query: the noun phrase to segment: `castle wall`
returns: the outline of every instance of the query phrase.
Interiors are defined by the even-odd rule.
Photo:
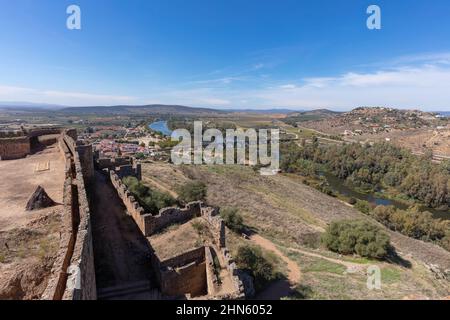
[[[136,177],[139,181],[142,180],[142,167],[140,163],[136,159],[126,157],[128,158],[103,158],[97,159],[95,165],[97,169],[102,170],[106,169],[110,171],[114,171],[122,180],[124,177],[131,176]]]
[[[193,203],[189,204],[184,208],[169,208],[161,209],[158,215],[153,215],[145,212],[145,211],[140,205],[135,198],[127,188],[120,178],[114,171],[110,171],[110,177],[112,184],[118,193],[119,196],[122,200],[126,208],[129,215],[131,215],[138,226],[145,236],[150,236],[155,233],[174,223],[180,223],[188,221],[194,217],[200,215],[200,203]]]
[[[8,132],[4,132],[0,134],[0,160],[13,160],[23,158],[31,153],[32,141],[38,141],[38,137],[46,135],[56,134],[60,134],[63,130],[60,128],[45,128],[41,129],[33,129],[26,131],[22,131],[10,133]],[[47,141],[48,143],[53,142],[57,142],[54,140],[52,141]]]
[[[185,253],[178,256],[161,262],[156,256],[153,257],[152,262],[155,269],[160,271],[157,274],[157,279],[160,285],[162,293],[167,296],[176,297],[182,295],[189,294],[193,296],[199,296],[207,294],[207,279],[205,257],[205,251],[204,246]]]
[[[220,216],[217,208],[203,206],[202,202],[194,202],[189,204],[184,208],[169,208],[161,209],[158,215],[148,214],[139,204],[117,174],[112,169],[109,173],[112,184],[117,191],[127,210],[143,233],[147,237],[173,224],[186,222],[196,217],[202,217],[207,223],[214,236],[213,246],[219,248],[213,252],[218,255],[222,265],[224,265],[231,276],[233,291],[226,294],[218,295],[213,294],[218,291],[218,283],[214,271],[214,267],[211,249],[203,247],[188,252],[161,262],[156,255],[152,254],[152,263],[163,294],[173,296],[190,293],[193,295],[211,293],[215,298],[228,299],[241,299],[254,294],[253,281],[250,277],[238,269],[226,245],[226,229],[224,221]]]
[[[27,137],[19,137],[15,138],[0,139],[0,160],[11,160],[23,158],[30,154],[31,150],[30,145],[30,139]]]
[[[85,186],[85,179],[83,175],[83,168],[76,148],[76,144],[73,138],[73,130],[62,134],[59,140],[59,145],[60,151],[66,161],[65,172],[66,178],[64,186],[64,197],[63,226],[61,232],[60,248],[56,262],[54,264],[51,277],[42,299],[47,300],[96,300],[96,288],[94,262],[89,204]],[[70,137],[67,133],[71,133]]]

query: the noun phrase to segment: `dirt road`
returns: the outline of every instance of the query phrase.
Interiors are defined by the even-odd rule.
[[[355,263],[342,260],[340,260],[328,257],[318,254],[314,253],[304,250],[293,248],[288,248],[288,250],[292,251],[308,256],[323,259],[333,263],[339,264],[346,267],[348,272],[353,272],[361,270],[365,268],[364,264]]]

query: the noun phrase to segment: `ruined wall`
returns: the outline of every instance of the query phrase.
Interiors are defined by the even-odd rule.
[[[195,202],[187,204],[185,208],[165,208],[160,210],[158,215],[153,217],[149,221],[151,225],[147,228],[152,234],[161,230],[173,224],[182,223],[189,221],[195,217],[200,216],[201,204],[200,202]]]
[[[30,139],[27,137],[19,137],[15,138],[0,139],[0,160],[11,160],[23,158],[30,154],[31,150],[30,145]]]
[[[225,223],[219,215],[219,211],[217,208],[207,207],[202,206],[201,211],[201,215],[208,223],[211,229],[213,230],[216,243],[220,248],[224,248],[226,245],[226,230]]]
[[[66,178],[64,186],[64,199],[63,222],[61,233],[60,249],[52,270],[52,275],[42,298],[46,300],[96,300],[96,288],[92,239],[89,204],[85,186],[85,180],[83,176],[83,168],[76,148],[76,144],[73,138],[73,130],[62,133],[59,142],[59,147],[62,155],[66,161],[65,172]]]
[[[127,210],[143,233],[147,237],[172,224],[185,222],[197,217],[202,217],[208,224],[214,236],[213,246],[217,246],[215,252],[232,277],[233,291],[219,296],[215,295],[214,298],[229,299],[241,299],[254,295],[253,281],[249,276],[238,269],[226,245],[226,228],[217,208],[206,206],[201,202],[194,202],[189,204],[184,208],[167,208],[160,210],[158,215],[147,214],[135,199],[117,174],[112,169],[109,173],[112,184],[117,191]],[[209,248],[202,247],[165,261],[159,261],[156,255],[152,254],[152,263],[157,275],[163,294],[169,295],[186,294],[188,288],[195,288],[199,289],[201,285],[206,286],[206,291],[213,292],[218,290],[218,282],[214,278],[213,259]]]
[[[162,272],[162,280],[160,284],[162,293],[167,296],[171,297],[175,297],[183,295],[189,295],[195,297],[206,295],[208,291],[206,277],[206,263],[204,262],[199,263],[193,262],[176,269],[172,269]]]
[[[225,299],[229,298],[230,299],[242,299],[246,297],[254,297],[255,291],[252,278],[241,270],[237,268],[237,266],[229,251],[229,249],[225,247],[226,248],[222,248],[220,253],[224,260],[228,272],[232,275],[233,279],[232,279],[236,292],[235,294],[228,297],[222,297]]]
[[[78,196],[79,223],[74,251],[69,269],[69,275],[63,300],[94,300],[97,298],[95,277],[94,258],[93,250],[89,203],[86,191],[85,182],[85,178],[83,175],[83,168],[77,151],[73,155],[75,167],[75,177]],[[71,137],[64,135],[64,139],[69,148],[73,148],[76,143]]]
[[[199,296],[207,294],[207,279],[205,257],[205,251],[204,246],[190,251],[173,258],[161,262],[154,254],[152,260],[154,269],[160,271],[156,273],[157,275],[157,279],[160,285],[162,293],[167,296],[176,297],[182,295],[189,294],[193,296]]]
[[[63,130],[60,128],[44,128],[42,129],[32,129],[27,131],[12,133],[3,133],[0,137],[0,160],[13,160],[23,158],[31,153],[31,145],[32,140],[41,136],[53,134],[60,134]]]
[[[116,158],[100,158],[96,160],[96,165],[97,169],[102,170],[106,169],[110,170],[114,170],[118,167],[126,165],[132,164],[132,162],[131,158],[127,157],[118,157]]]
[[[126,158],[120,157],[122,158],[103,158],[97,159],[95,165],[97,169],[102,170],[106,169],[110,171],[114,171],[122,180],[124,177],[131,176],[135,177],[139,180],[142,180],[142,167],[140,163],[136,159],[127,157]]]
[[[127,188],[120,178],[114,171],[110,171],[110,177],[112,184],[118,193],[119,196],[122,200],[127,210],[129,215],[131,215],[138,226],[145,236],[149,236],[175,223],[180,223],[188,221],[194,217],[200,215],[201,205],[199,202],[190,203],[184,208],[169,208],[161,209],[158,215],[153,215],[145,212],[145,211],[136,200],[135,198]]]
[[[77,145],[76,148],[77,153],[79,157],[80,162],[84,179],[86,185],[91,185],[93,181],[94,177],[94,169],[93,150],[92,145]]]

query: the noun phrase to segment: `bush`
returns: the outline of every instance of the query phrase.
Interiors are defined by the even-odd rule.
[[[364,221],[352,220],[343,220],[341,221],[333,222],[327,229],[321,240],[329,250],[343,254],[357,254],[363,257],[374,258],[378,259],[385,258],[388,254],[390,247],[390,239],[381,229]]]
[[[203,182],[197,181],[193,181],[195,182],[189,182],[187,183],[183,186],[178,189],[179,199],[180,200],[186,203],[196,201],[203,201],[206,199],[207,193],[207,187]]]
[[[243,246],[238,249],[236,256],[236,262],[239,268],[251,274],[254,280],[255,289],[258,291],[262,289],[270,282],[276,279],[277,277],[273,264],[264,256],[262,250],[257,247],[247,246]]]
[[[137,178],[129,176],[123,179],[124,184],[128,187],[129,190],[144,209],[149,212],[157,213],[161,209],[175,205],[176,201],[173,197],[166,193],[161,192],[152,190],[148,187],[141,183]]]
[[[238,233],[242,232],[244,228],[243,219],[236,208],[223,208],[225,209],[221,209],[220,214],[225,223],[228,228],[237,233]]]
[[[438,241],[444,238],[449,231],[447,222],[433,218],[433,215],[429,212],[420,212],[419,208],[413,207],[406,210],[399,210],[391,206],[378,206],[373,212],[375,219],[392,230],[396,231],[413,238],[428,241]]]
[[[371,212],[372,208],[369,202],[364,200],[357,200],[355,206],[356,209],[365,214],[369,214]]]
[[[146,157],[144,153],[137,153],[135,156],[136,159],[141,160],[145,159]]]

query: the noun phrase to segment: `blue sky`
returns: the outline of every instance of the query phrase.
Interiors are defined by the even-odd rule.
[[[70,0],[0,0],[0,101],[24,101],[70,105],[99,105],[159,103],[221,108],[266,108],[281,107],[304,109],[319,108],[347,109],[359,106],[376,105],[433,110],[450,110],[450,2],[446,0],[389,0],[270,0]],[[382,12],[382,29],[374,31],[366,28],[366,8],[372,4],[380,5]],[[66,8],[73,3],[79,5],[82,13],[82,30],[66,29]]]

